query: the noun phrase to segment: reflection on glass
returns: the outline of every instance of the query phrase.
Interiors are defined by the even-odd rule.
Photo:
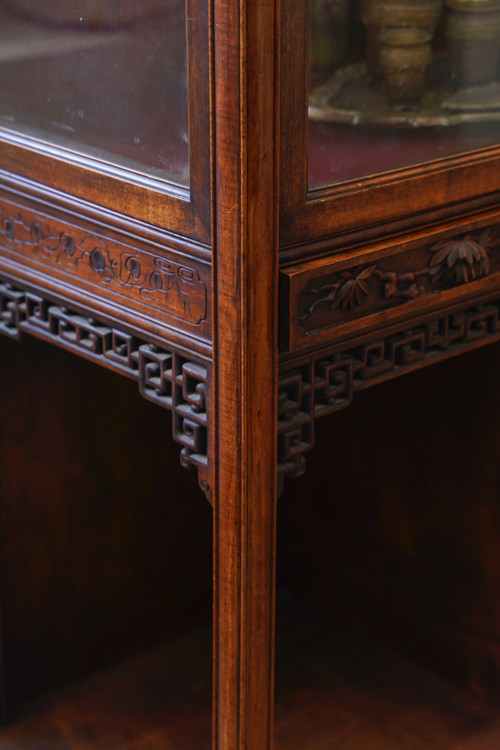
[[[187,186],[189,174],[187,94],[186,29],[185,2],[179,0],[42,0],[0,0],[0,125],[33,135],[116,164],[158,176],[182,186]]]
[[[310,0],[309,79],[309,187],[317,188],[486,146],[500,141],[500,0]]]

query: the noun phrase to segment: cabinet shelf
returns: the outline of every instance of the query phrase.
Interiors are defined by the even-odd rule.
[[[466,750],[485,750],[500,744],[500,710],[360,634],[331,621],[304,607],[292,613],[286,607],[286,633],[278,633],[277,703],[276,708],[276,750],[326,750],[334,747],[343,750],[357,750],[362,747],[372,750],[439,750],[450,747]],[[178,750],[192,748],[207,750],[210,746],[210,671],[208,661],[210,649],[210,628],[202,627],[93,676],[38,699],[0,734],[0,750],[23,750],[36,745],[38,750],[65,750],[132,747],[136,750]]]
[[[291,629],[281,638],[278,630],[278,653],[276,721],[276,750],[360,750],[440,750],[447,748],[466,750],[484,750],[500,745],[500,710],[492,705],[364,636],[305,608],[291,614],[287,610],[286,619]]]
[[[211,629],[201,627],[189,633],[60,690],[47,694],[23,710],[22,714],[0,733],[0,750],[24,750],[35,747],[39,750],[87,750],[132,748],[139,750],[195,748],[202,750],[210,748],[211,728],[210,696],[211,692],[210,667]]]

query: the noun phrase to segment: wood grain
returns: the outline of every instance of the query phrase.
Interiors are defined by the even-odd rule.
[[[500,744],[500,713],[498,709],[365,637],[355,630],[346,628],[314,609],[307,610],[288,595],[284,612],[278,608],[278,625],[281,615],[286,622],[286,632],[282,633],[278,626],[276,723],[275,746],[277,750],[399,750],[494,750]]]
[[[275,84],[276,14],[278,5],[271,0],[245,1],[240,4],[216,0],[214,17],[216,148],[216,235],[214,287],[217,297],[215,349],[216,353],[217,445],[218,480],[215,525],[215,609],[216,613],[214,747],[220,750],[268,750],[272,745],[274,565],[276,480],[277,267],[277,180],[275,138]]]
[[[486,288],[499,288],[500,250],[500,232],[497,224],[498,212],[489,212],[474,216],[464,223],[450,222],[432,230],[420,230],[395,240],[367,244],[363,248],[283,268],[280,272],[281,348],[298,349],[360,334],[366,328],[379,328],[399,318],[415,316],[422,312],[450,304],[474,291],[477,295]]]

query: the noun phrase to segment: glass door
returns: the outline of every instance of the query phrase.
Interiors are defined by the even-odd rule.
[[[497,142],[500,122],[500,3],[496,0],[366,0],[354,3],[346,0],[310,0],[309,69],[309,118],[308,185],[313,189],[492,145]]]
[[[349,233],[373,228],[372,237],[383,235],[382,225],[390,225],[390,233],[494,204],[500,185],[500,2],[496,0],[302,0],[283,10],[281,40],[281,232],[283,248]],[[290,255],[300,257],[299,249]]]
[[[0,0],[0,140],[1,164],[34,180],[155,223],[154,211],[161,205],[161,223],[172,230],[207,240],[209,227],[208,27],[206,6],[197,0],[148,0],[140,2],[109,0],[50,0],[43,4],[33,0]],[[12,146],[32,150],[34,155],[17,151]]]

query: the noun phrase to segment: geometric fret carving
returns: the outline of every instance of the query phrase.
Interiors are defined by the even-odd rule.
[[[280,371],[278,414],[278,479],[281,486],[284,478],[300,476],[305,470],[305,453],[313,447],[315,419],[344,408],[351,403],[355,393],[382,381],[488,343],[500,340],[500,298],[492,301],[435,317],[417,326],[407,326],[382,338],[377,337],[355,346],[325,351],[312,359],[303,358],[286,362]],[[196,466],[201,487],[210,500],[212,470],[208,457],[208,427],[210,415],[211,367],[209,362],[198,361],[173,350],[161,348],[137,336],[74,312],[37,294],[25,291],[0,279],[0,332],[18,340],[23,334],[30,334],[70,350],[135,380],[143,397],[169,410],[172,414],[173,438],[182,446],[180,463],[187,468]]]
[[[415,327],[407,327],[384,338],[377,338],[354,347],[323,354],[312,360],[285,365],[279,379],[278,475],[281,486],[284,477],[301,476],[305,470],[304,454],[314,446],[314,423],[317,418],[337,411],[349,405],[355,393],[384,380],[451,356],[500,339],[500,299],[491,302],[467,308],[461,311],[442,315]]]
[[[30,334],[70,350],[135,380],[143,397],[169,410],[172,414],[173,437],[181,446],[181,464],[187,468],[196,467],[201,488],[210,500],[211,469],[208,459],[208,405],[211,371],[208,362],[198,362],[175,351],[159,347],[133,335],[71,311],[36,294],[22,290],[0,279],[0,333],[19,340],[23,334]]]

